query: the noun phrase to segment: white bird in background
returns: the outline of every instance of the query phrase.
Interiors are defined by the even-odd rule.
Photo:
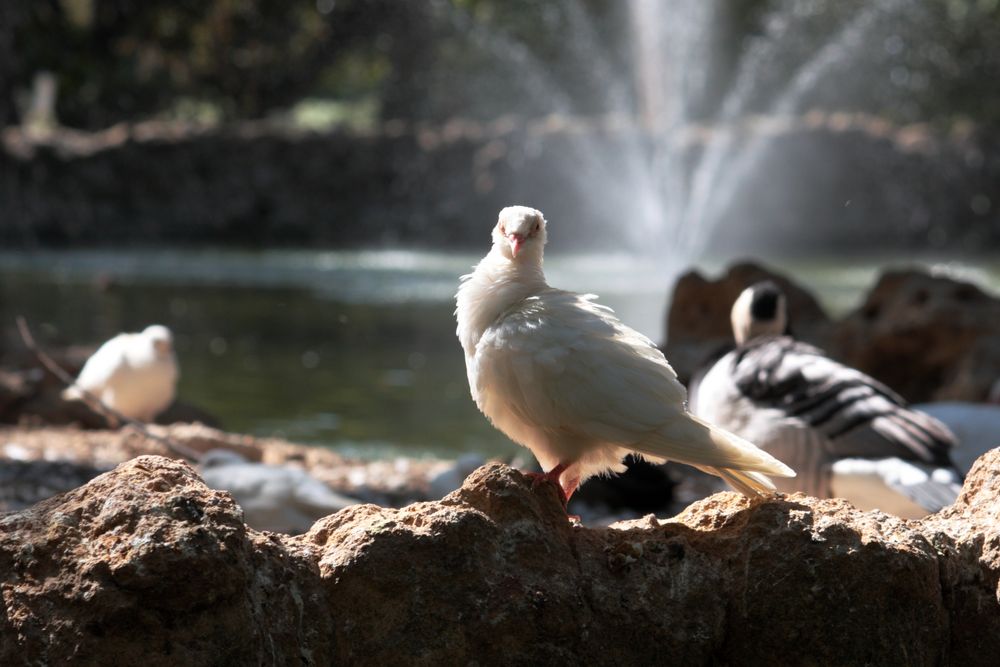
[[[737,348],[719,359],[691,389],[692,409],[702,418],[714,421],[755,442],[770,453],[794,467],[799,474],[795,480],[780,480],[777,487],[784,492],[800,491],[819,497],[843,497],[861,509],[879,509],[906,518],[918,518],[954,502],[963,481],[949,454],[956,440],[945,426],[932,417],[908,408],[904,400],[885,385],[858,371],[828,358],[821,350],[783,334],[787,328],[786,299],[777,286],[768,281],[746,288],[735,302],[731,314]]]
[[[86,400],[85,391],[100,399],[102,403],[131,419],[150,422],[173,401],[179,372],[170,330],[161,325],[151,325],[140,333],[122,333],[104,343],[86,362],[74,384],[62,392],[65,400]]]
[[[229,492],[244,511],[245,522],[255,529],[296,534],[307,531],[316,520],[362,501],[336,493],[320,481],[301,469],[251,462],[236,452],[215,448],[205,454],[199,465],[202,478],[209,487]]]
[[[719,476],[747,496],[771,494],[775,487],[765,475],[794,476],[792,469],[746,441],[693,416],[685,409],[686,391],[660,351],[649,339],[622,324],[608,308],[593,303],[594,295],[581,295],[549,287],[542,266],[547,224],[539,210],[516,205],[502,210],[493,232],[493,248],[462,281],[457,294],[457,334],[464,349],[471,392],[480,410],[504,433],[533,452],[546,473],[535,478],[558,483],[565,504],[581,482],[594,475],[625,470],[621,459],[634,452],[654,462],[679,461]]]

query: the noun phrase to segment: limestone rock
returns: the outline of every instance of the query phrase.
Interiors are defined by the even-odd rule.
[[[835,347],[839,358],[884,382],[911,401],[944,400],[985,401],[993,383],[1000,377],[1000,299],[992,297],[973,284],[917,271],[887,271],[868,294],[863,304],[836,326]]]
[[[274,465],[299,467],[337,493],[384,505],[399,505],[430,498],[429,479],[452,465],[447,461],[427,458],[413,459],[402,457],[386,460],[366,460],[348,459],[328,449],[297,444],[274,438],[256,438],[250,435],[230,433],[196,423],[179,423],[166,426],[149,426],[150,431],[200,453],[221,449],[232,451],[250,461]],[[28,461],[40,460],[73,462],[77,464],[108,468],[140,455],[151,454],[173,457],[173,453],[162,443],[130,427],[113,430],[83,430],[67,427],[50,426],[46,427],[0,427],[0,457]]]
[[[360,504],[318,521],[307,534],[291,538],[247,530],[230,496],[206,488],[187,465],[152,456],[138,457],[76,490],[0,519],[1,663],[170,664],[708,664],[981,664],[1000,649],[1000,450],[992,450],[975,465],[955,506],[919,521],[907,521],[876,512],[859,512],[843,501],[794,496],[753,503],[735,493],[718,493],[665,522],[651,517],[593,530],[568,523],[552,486],[535,489],[525,476],[498,463],[479,468],[460,489],[441,500],[391,510]]]
[[[733,338],[730,314],[733,303],[744,289],[754,283],[764,280],[773,280],[786,294],[789,318],[796,336],[822,347],[826,343],[830,321],[815,298],[807,291],[784,276],[752,262],[743,262],[732,265],[725,274],[716,280],[705,279],[698,271],[688,272],[679,278],[674,288],[666,323],[667,338],[664,353],[682,380],[687,382],[693,373],[715,352],[733,346]]]
[[[23,461],[14,459],[0,458],[0,512],[24,509],[56,494],[71,490],[84,484],[106,470],[90,465],[64,461],[29,460]]]
[[[0,559],[4,608],[0,623],[0,664],[256,664],[278,655],[286,662],[304,662],[328,649],[331,634],[319,587],[314,557],[294,547],[247,530],[237,506],[228,495],[207,489],[187,465],[156,457],[139,457],[77,489],[24,511],[0,517]]]

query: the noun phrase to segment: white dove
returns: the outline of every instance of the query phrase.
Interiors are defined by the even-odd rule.
[[[634,452],[654,462],[679,461],[718,476],[747,496],[768,495],[776,488],[765,475],[794,476],[794,471],[757,447],[690,414],[685,408],[686,392],[663,355],[649,339],[622,324],[609,309],[593,302],[594,297],[551,288],[546,282],[542,266],[547,223],[539,210],[521,206],[503,208],[493,232],[493,248],[471,273],[463,277],[456,297],[457,335],[464,349],[471,394],[480,409],[500,431],[532,451],[546,473],[536,477],[536,483],[546,480],[558,483],[565,504],[581,482],[594,475],[626,470],[621,459]]]
[[[86,362],[74,384],[62,392],[65,400],[86,399],[84,391],[100,399],[102,403],[130,418],[150,422],[173,401],[178,374],[178,365],[173,349],[173,338],[169,329],[161,325],[151,325],[140,333],[122,333],[104,343]]]

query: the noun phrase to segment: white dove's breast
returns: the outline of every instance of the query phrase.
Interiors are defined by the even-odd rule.
[[[140,365],[129,365],[110,382],[108,386],[111,406],[127,416],[140,419],[152,419],[156,414],[170,405],[174,398],[177,375],[176,364],[171,360],[147,361]]]
[[[537,325],[524,320],[515,313],[507,316],[485,331],[472,356],[467,358],[467,367],[472,395],[480,409],[494,425],[514,441],[531,449],[544,468],[552,467],[561,460],[573,457],[574,451],[564,451],[565,441],[558,424],[545,420],[539,421],[539,411],[546,408],[536,401],[529,405],[529,398],[525,396],[524,384],[542,380],[543,373],[548,381],[561,374],[563,362],[568,353],[567,349],[544,344],[539,337],[533,337],[532,333]]]

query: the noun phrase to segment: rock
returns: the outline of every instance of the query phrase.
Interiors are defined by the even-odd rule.
[[[323,662],[333,639],[313,552],[246,529],[240,510],[227,494],[207,489],[189,466],[158,457],[139,457],[75,490],[24,511],[0,517],[0,567],[6,612],[0,619],[0,664],[256,664],[281,655],[283,662]]]
[[[679,278],[674,288],[666,323],[667,341],[663,349],[666,356],[682,381],[687,382],[695,371],[715,353],[733,346],[733,338],[730,313],[733,304],[743,289],[758,281],[772,280],[786,293],[789,318],[796,337],[821,346],[827,342],[830,320],[812,295],[786,277],[752,262],[742,262],[730,266],[725,275],[714,281],[705,278],[696,271],[690,271]]]
[[[153,434],[170,439],[190,450],[202,453],[217,449],[235,452],[249,461],[278,466],[290,465],[301,469],[337,493],[364,501],[387,505],[400,505],[430,499],[429,479],[452,465],[449,461],[433,459],[410,459],[402,457],[377,461],[347,459],[332,451],[321,447],[301,445],[278,439],[258,438],[248,435],[229,433],[200,424],[179,423],[166,426],[147,426]],[[66,461],[107,468],[143,454],[154,454],[172,457],[177,456],[160,442],[131,427],[110,431],[49,427],[0,427],[0,457],[30,460]]]
[[[884,382],[910,401],[949,400],[981,401],[986,399],[992,385],[1000,375],[1000,300],[985,293],[974,284],[912,270],[884,272],[859,309],[846,316],[837,326],[833,337],[838,358]]]
[[[100,428],[106,426],[106,421],[81,402],[63,400],[60,395],[63,384],[50,381],[51,376],[37,368],[20,371],[0,370],[0,424],[34,423],[39,424],[77,424],[86,428]]]
[[[23,509],[52,496],[80,486],[107,470],[90,465],[63,461],[28,460],[24,461],[0,458],[0,512]],[[6,449],[15,451],[16,444]]]
[[[981,664],[1000,649],[1000,450],[992,450],[975,465],[955,506],[920,521],[906,521],[877,512],[859,512],[846,502],[797,495],[753,503],[735,493],[718,493],[665,522],[651,517],[593,530],[569,524],[552,486],[531,491],[529,478],[499,463],[483,466],[445,499],[392,510],[359,504],[318,521],[305,536],[266,535],[246,528],[229,494],[208,490],[187,465],[152,456],[138,457],[76,490],[0,519],[0,580],[5,606],[0,621],[0,663],[168,664],[663,664]]]
[[[685,383],[698,368],[733,344],[728,312],[739,292],[754,281],[773,279],[787,294],[791,328],[796,337],[826,350],[834,358],[877,378],[911,401],[985,401],[1000,376],[1000,299],[989,295],[973,284],[914,270],[884,272],[859,308],[832,324],[814,297],[785,278],[751,262],[732,265],[724,276],[713,282],[692,271],[677,281],[667,319],[668,339],[663,351]]]

